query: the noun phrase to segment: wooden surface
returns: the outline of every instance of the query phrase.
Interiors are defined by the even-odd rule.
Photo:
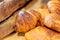
[[[14,33],[13,33],[9,35],[2,39],[3,40],[26,40],[25,37],[20,34],[22,36],[18,36],[18,33],[16,32]],[[38,8],[39,8],[41,4],[39,3],[42,1],[38,0],[34,0],[28,4],[25,8],[22,9],[27,10]]]

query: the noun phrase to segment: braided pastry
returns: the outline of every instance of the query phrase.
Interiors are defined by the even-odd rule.
[[[54,14],[50,14],[46,16],[45,15],[45,19],[44,24],[48,27],[57,31],[60,32],[60,15]]]
[[[44,25],[50,28],[59,32],[60,32],[60,15],[59,15],[56,13],[50,13],[47,9],[47,11],[43,9],[39,9],[40,15],[41,16],[40,19],[41,25],[43,25],[44,27]]]
[[[60,13],[60,2],[58,1],[49,1],[47,5],[49,10],[52,12]]]

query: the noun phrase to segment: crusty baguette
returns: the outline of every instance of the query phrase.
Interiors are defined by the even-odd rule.
[[[23,6],[28,0],[5,0],[1,2],[0,5],[0,22],[8,17],[15,11],[19,8]]]
[[[60,33],[55,32],[45,27],[40,26],[38,27],[34,29],[33,29],[25,34],[26,39],[29,40],[60,40]]]
[[[27,1],[30,1],[28,0],[5,0],[1,2],[0,5],[0,21],[5,20],[3,19],[9,16],[15,11],[19,8],[23,6]],[[0,39],[6,36],[14,31],[15,21],[15,17],[16,19],[15,15],[15,14],[12,16],[7,20],[0,24]]]
[[[7,20],[4,22],[0,24],[0,40],[4,37],[6,36],[14,31],[15,21],[15,16],[10,17],[8,20]]]

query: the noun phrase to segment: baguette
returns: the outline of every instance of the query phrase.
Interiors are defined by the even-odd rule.
[[[20,8],[28,1],[30,0],[5,0],[1,2],[0,5],[0,22],[4,20],[5,20],[5,18],[9,17],[13,12]],[[0,24],[0,39],[1,39],[11,33],[16,29],[14,29],[15,25],[15,21],[16,19],[15,15],[17,14],[15,14],[8,19]]]
[[[23,6],[27,1],[28,0],[5,0],[1,2],[0,5],[0,22],[6,19],[7,18],[15,11],[19,8]]]

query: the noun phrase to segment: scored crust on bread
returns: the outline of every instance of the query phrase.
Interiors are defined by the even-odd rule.
[[[28,0],[5,0],[1,2],[0,5],[0,22],[4,20],[10,16],[11,14],[12,16],[12,13],[23,6],[27,1]]]

